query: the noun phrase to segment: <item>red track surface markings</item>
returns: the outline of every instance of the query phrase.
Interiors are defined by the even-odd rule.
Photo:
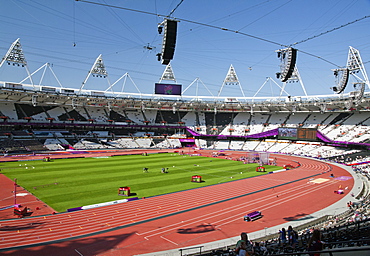
[[[52,241],[51,244],[22,248],[15,251],[0,251],[0,253],[16,255],[78,255],[78,251],[84,255],[131,255],[191,246],[237,236],[243,231],[251,232],[274,226],[309,215],[338,201],[343,196],[332,193],[341,185],[351,190],[353,186],[353,179],[342,181],[328,178],[332,172],[337,176],[351,176],[348,172],[344,169],[314,160],[302,158],[277,155],[279,166],[288,163],[297,165],[301,164],[299,168],[283,172],[176,193],[134,201],[128,203],[75,212],[24,219],[9,220],[0,222],[0,249],[18,246],[39,244]],[[265,217],[252,223],[243,221],[243,215],[254,210],[260,210]],[[316,178],[326,178],[330,180],[320,184],[307,183],[314,174]],[[203,156],[212,152],[201,151]],[[235,155],[244,153],[235,152]]]

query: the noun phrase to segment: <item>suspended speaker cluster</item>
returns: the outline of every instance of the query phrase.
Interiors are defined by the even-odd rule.
[[[361,101],[363,98],[365,90],[365,83],[361,82],[357,82],[359,83],[354,83],[354,87],[355,91],[351,92],[350,91],[350,96],[352,96],[353,100],[353,102],[356,106],[361,103]]]
[[[295,66],[297,57],[297,50],[293,48],[289,47],[290,48],[282,49],[277,51],[278,57],[279,58],[281,62],[280,66],[281,70],[280,72],[276,74],[278,79],[279,79],[283,82],[286,82],[292,75],[294,71]]]
[[[345,89],[348,83],[349,78],[349,74],[350,72],[348,68],[343,68],[341,69],[336,69],[332,71],[334,71],[334,75],[336,79],[336,85],[338,85],[331,88],[334,92],[335,92],[339,94],[343,92]]]
[[[169,19],[165,19],[158,27],[158,31],[160,35],[161,34],[163,29],[163,33],[162,49],[161,53],[158,53],[157,56],[159,61],[162,61],[162,64],[166,65],[170,63],[170,62],[173,58],[176,44],[177,29],[177,25],[178,21]]]

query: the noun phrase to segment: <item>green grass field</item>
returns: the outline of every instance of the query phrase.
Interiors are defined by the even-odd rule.
[[[180,155],[173,153],[164,153],[162,154],[152,154],[148,156],[132,155],[103,158],[56,159],[51,162],[43,162],[42,160],[17,162],[1,162],[0,167],[3,174],[12,179],[17,179],[17,183],[57,211],[62,212],[70,208],[116,200],[126,198],[118,195],[118,187],[129,186],[133,195],[141,198],[206,186],[264,174],[255,171],[257,164],[243,164],[243,162],[197,156]],[[201,175],[204,182],[200,183],[191,182],[191,175]],[[282,168],[277,166],[265,166],[267,172]],[[168,168],[168,173],[161,173],[161,168]],[[143,173],[143,167],[149,168],[148,173]]]

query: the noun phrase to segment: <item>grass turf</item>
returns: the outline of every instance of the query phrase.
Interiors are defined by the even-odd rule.
[[[256,176],[264,173],[255,171],[258,164],[243,164],[242,162],[223,159],[165,153],[166,154],[151,154],[147,156],[135,155],[117,156],[106,158],[55,159],[51,162],[44,162],[40,160],[23,162],[2,162],[0,166],[3,174],[12,179],[17,179],[17,183],[57,211],[62,212],[70,208],[127,198],[118,195],[118,187],[129,186],[131,190],[132,196],[147,197],[221,183]],[[191,175],[201,175],[204,182],[200,183],[191,182]],[[282,168],[277,166],[265,166],[267,172]],[[168,168],[168,173],[161,173],[161,168]],[[148,167],[148,173],[143,172],[144,167]]]

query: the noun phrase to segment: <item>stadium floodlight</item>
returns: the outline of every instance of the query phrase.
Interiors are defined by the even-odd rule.
[[[9,66],[12,61],[14,67],[16,65],[19,66],[20,63],[23,67],[28,64],[27,63],[24,55],[20,41],[20,38],[17,39],[17,40],[13,42],[13,43],[6,54],[3,58],[0,64],[0,68],[5,62],[7,62]]]
[[[170,81],[174,81],[172,82],[176,83],[176,79],[172,68],[170,62],[166,67],[160,79],[159,83],[162,83],[163,80]]]
[[[295,66],[297,57],[297,50],[291,47],[289,47],[289,48],[277,50],[278,57],[280,60],[280,72],[276,74],[279,79],[283,82],[286,82],[292,75],[294,71]]]
[[[2,59],[0,63],[0,69],[4,63],[8,63],[9,66],[11,62],[12,64],[13,62],[13,66],[23,67],[25,68],[31,83],[34,88],[34,84],[32,78],[28,69],[27,62],[24,55],[20,41],[20,38],[17,38],[12,44],[8,50],[6,54]]]
[[[108,73],[106,70],[103,60],[102,55],[101,53],[96,59],[92,67],[88,73],[88,74],[82,84],[78,92],[79,95],[81,92],[88,80],[91,75],[94,77],[106,78],[108,82],[109,87],[105,90],[107,91],[112,88],[112,86],[109,80]]]
[[[365,67],[360,54],[359,50],[356,49],[350,46],[349,49],[347,61],[347,67],[349,70],[351,75],[355,77],[357,81],[360,81],[368,85],[369,89],[370,88],[370,84]]]
[[[236,73],[235,69],[232,64],[231,64],[227,74],[222,84],[217,96],[219,97],[225,85],[230,86],[239,86],[239,88],[243,97],[245,97],[245,95],[240,82]]]
[[[105,78],[108,74],[105,68],[104,62],[103,61],[101,53],[96,60],[93,66],[90,71],[91,74],[95,74],[98,77],[103,77]]]
[[[356,49],[350,46],[348,54],[346,67],[338,69],[333,69],[336,80],[336,86],[331,88],[334,92],[338,93],[342,93],[345,89],[349,81],[350,76],[354,77],[358,81],[362,83],[366,84],[370,87],[369,80],[364,66],[361,57],[360,52]],[[357,94],[358,90],[350,93]],[[357,82],[353,85],[359,86]]]

